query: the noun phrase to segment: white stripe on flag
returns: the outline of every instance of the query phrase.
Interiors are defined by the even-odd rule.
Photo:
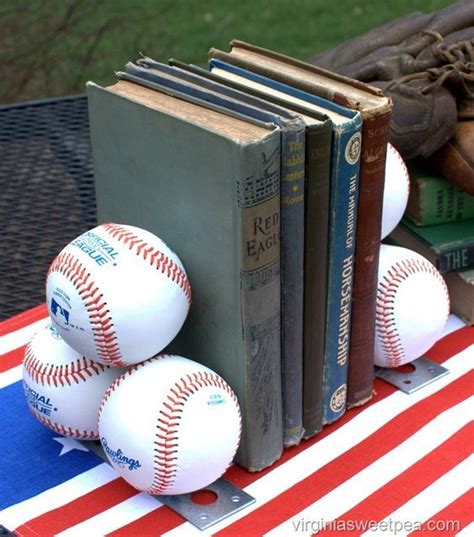
[[[23,369],[23,365],[18,365],[4,372],[0,373],[0,389],[17,382],[22,379]]]
[[[12,531],[21,525],[47,512],[62,506],[76,499],[117,478],[117,474],[107,463],[103,463],[35,496],[17,504],[5,509],[0,512],[0,523]]]
[[[474,352],[474,345],[472,345],[443,363],[450,370],[449,374],[424,388],[410,395],[398,391],[365,409],[359,414],[330,435],[309,447],[256,481],[244,489],[248,493],[256,498],[256,502],[250,506],[218,523],[207,530],[200,531],[189,523],[185,523],[163,534],[167,537],[188,536],[210,536],[256,510],[266,503],[318,470],[365,439],[401,413],[417,403],[439,391],[465,374],[470,371],[472,359]]]
[[[89,537],[101,537],[130,523],[138,519],[159,508],[163,505],[159,500],[152,496],[142,493],[138,494],[87,520],[57,534],[56,537],[82,537],[86,535]]]
[[[0,338],[0,355],[10,352],[28,343],[35,333],[45,326],[49,320],[49,317],[45,317],[27,326],[5,335]]]
[[[455,537],[472,537],[474,534],[474,523],[471,523],[468,525],[455,535],[457,536]]]
[[[362,501],[440,445],[460,429],[471,421],[470,409],[474,400],[474,397],[471,397],[443,412],[406,440],[336,488],[294,516],[268,532],[265,536],[286,536],[297,531],[298,535],[310,535],[315,532],[311,524],[307,525],[305,521],[318,521],[322,519],[328,524]],[[306,531],[299,531],[297,527],[302,527],[302,523],[307,526]]]
[[[393,525],[395,521],[399,522],[398,526],[404,523],[413,524],[418,526],[427,521],[451,503],[468,491],[472,485],[472,476],[474,475],[473,462],[473,456],[469,457],[445,474],[384,519],[385,526],[388,526],[389,522],[393,521],[389,527]],[[363,534],[367,537],[383,536],[393,534],[382,531],[383,525],[382,528],[376,528]],[[400,537],[408,535],[413,530],[407,531],[400,530],[395,533]],[[453,530],[447,527],[446,530]]]

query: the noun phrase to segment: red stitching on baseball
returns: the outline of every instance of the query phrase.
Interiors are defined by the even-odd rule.
[[[164,274],[179,286],[183,291],[190,307],[191,301],[191,286],[184,270],[171,259],[161,252],[141,239],[131,231],[118,224],[108,223],[99,226],[115,239],[127,245],[130,250],[134,250],[136,254],[149,261],[150,265]]]
[[[167,396],[167,400],[163,403],[164,409],[159,411],[161,417],[158,417],[157,430],[155,441],[155,472],[152,484],[146,491],[151,494],[161,494],[167,491],[174,481],[178,470],[176,451],[178,451],[178,433],[179,423],[185,404],[191,395],[201,388],[210,386],[219,387],[229,394],[235,403],[240,415],[240,411],[237,399],[233,391],[218,375],[208,372],[194,372],[178,380]],[[238,446],[238,441],[231,460],[232,461]],[[241,429],[238,434],[240,440]]]
[[[54,260],[48,272],[48,276],[53,272],[58,272],[68,278],[73,284],[77,290],[88,313],[95,342],[97,354],[100,358],[110,364],[118,367],[122,367],[128,365],[122,359],[122,357],[113,324],[107,304],[92,278],[90,274],[81,263],[79,259],[68,253],[61,253]]]
[[[176,459],[179,421],[186,402],[197,389],[210,386],[219,387],[228,393],[234,402],[239,414],[239,434],[235,449],[228,466],[232,463],[240,441],[242,427],[240,409],[236,395],[227,383],[215,373],[202,371],[189,374],[179,379],[171,389],[163,404],[163,409],[159,410],[159,416],[157,420],[157,433],[155,434],[154,465],[155,472],[151,486],[143,491],[152,494],[163,494],[173,483],[178,469]],[[147,363],[143,362],[132,367],[115,380],[105,393],[99,411],[99,420],[104,406],[111,395],[123,380]],[[151,358],[147,362],[170,357],[162,354]]]
[[[90,360],[85,357],[80,358],[67,364],[61,365],[54,365],[47,363],[43,363],[35,354],[29,343],[25,352],[23,364],[24,368],[34,381],[44,386],[46,385],[55,387],[76,384],[86,380],[94,375],[98,375],[106,369],[110,369],[110,367]]]
[[[66,427],[60,424],[46,418],[41,415],[33,409],[29,407],[33,415],[44,425],[48,427],[59,434],[66,436],[70,436],[76,438],[84,440],[95,440],[99,439],[98,433],[93,431],[81,430],[69,427]]]
[[[432,264],[423,259],[406,259],[395,263],[379,283],[376,301],[376,325],[378,330],[379,338],[383,351],[387,358],[388,367],[396,367],[404,363],[405,354],[401,340],[398,331],[394,314],[394,306],[395,299],[400,283],[405,280],[412,274],[416,273],[427,272],[437,278],[442,284],[449,306],[449,295],[445,282],[436,269]]]
[[[408,171],[406,164],[398,151],[393,145],[389,144],[389,147],[393,148],[392,149],[392,154],[394,155],[401,165],[403,169],[404,173],[405,182],[405,186],[407,193],[409,193],[410,187],[410,182],[409,178]]]

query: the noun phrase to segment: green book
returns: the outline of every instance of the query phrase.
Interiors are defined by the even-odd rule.
[[[474,220],[469,220],[423,227],[418,227],[405,217],[389,237],[397,244],[415,251],[427,258],[442,274],[452,271],[474,266]]]
[[[260,470],[278,460],[282,451],[282,422],[280,354],[280,130],[272,124],[251,120],[209,105],[203,106],[195,99],[177,95],[173,96],[126,81],[120,81],[107,89],[88,82],[89,109],[96,188],[98,220],[132,224],[153,232],[175,249],[185,267],[191,283],[193,298],[190,313],[182,330],[166,351],[196,360],[219,373],[235,391],[241,405],[243,422],[241,444],[235,460],[249,470]]]
[[[434,225],[474,218],[474,197],[468,193],[463,191],[445,178],[428,173],[416,166],[410,165],[409,169],[410,175],[410,191],[408,203],[405,215],[418,226]]]

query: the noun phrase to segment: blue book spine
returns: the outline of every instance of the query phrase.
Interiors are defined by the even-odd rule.
[[[116,73],[123,78],[127,77],[136,82],[141,78],[149,82],[187,95],[248,117],[278,125],[281,130],[281,221],[280,225],[281,259],[281,343],[282,379],[283,431],[283,440],[285,447],[298,444],[303,435],[303,399],[302,395],[303,377],[304,244],[305,138],[305,125],[301,117],[283,108],[216,83],[181,71],[157,62],[147,60],[139,63],[149,65],[153,70],[129,62],[126,66],[126,73]],[[261,252],[255,251],[257,257]]]
[[[331,423],[343,415],[346,408],[347,380],[350,339],[352,290],[355,246],[355,240],[361,141],[361,123],[359,115],[357,120],[351,123],[345,131],[333,130],[333,145],[331,179],[330,204],[328,268],[328,287],[326,321],[326,335],[323,389],[323,424]]]

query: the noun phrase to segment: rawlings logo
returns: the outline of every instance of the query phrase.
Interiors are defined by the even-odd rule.
[[[117,465],[122,468],[127,466],[130,471],[136,470],[141,467],[141,465],[138,459],[133,459],[125,456],[121,449],[114,450],[108,446],[106,439],[102,436],[101,441],[104,450],[110,459]]]

